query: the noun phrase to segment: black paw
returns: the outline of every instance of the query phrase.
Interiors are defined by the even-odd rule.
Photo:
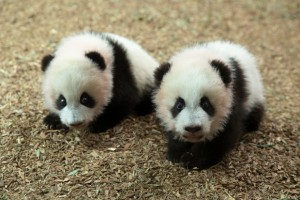
[[[48,129],[52,129],[57,130],[61,129],[65,130],[69,130],[69,128],[61,122],[59,116],[55,114],[48,114],[44,119],[44,123],[47,125]]]
[[[189,152],[186,152],[181,156],[180,161],[185,163],[189,163],[194,160],[194,155],[193,154]]]
[[[180,163],[182,163],[183,167],[188,168],[186,169],[191,169],[196,168],[200,170],[206,169],[211,167],[219,162],[220,161],[212,158],[209,158],[205,156],[197,155],[193,155],[192,153],[188,152],[187,152],[183,154],[180,159]]]
[[[183,153],[184,152],[178,152],[180,151],[174,152],[174,151],[172,152],[168,151],[167,155],[166,159],[167,157],[167,160],[172,162],[173,163],[177,163],[181,162],[181,157]]]
[[[180,159],[179,157],[175,157],[169,154],[168,153],[166,158],[167,160],[172,162],[173,163],[177,163],[181,160]]]
[[[196,159],[193,154],[189,152],[185,152],[181,157],[180,159],[180,163],[182,163],[183,167],[188,168],[186,169],[191,169],[195,167],[200,167],[196,165],[198,164],[195,163]]]
[[[88,131],[91,133],[98,133],[99,132],[97,128],[94,126],[90,125],[89,127],[88,125]]]
[[[108,128],[107,127],[103,127],[102,125],[102,127],[96,124],[92,123],[88,126],[88,129],[91,134],[92,133],[96,133],[105,132]]]

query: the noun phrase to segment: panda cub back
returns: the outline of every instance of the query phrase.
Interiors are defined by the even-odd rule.
[[[109,33],[102,33],[84,32],[67,37],[62,40],[58,46],[54,54],[45,56],[42,60],[42,70],[44,74],[42,87],[46,108],[51,112],[43,121],[51,128],[57,129],[62,128],[82,128],[86,127],[92,132],[99,132],[104,131],[114,126],[129,114],[135,110],[143,114],[150,113],[152,108],[150,96],[154,83],[153,72],[158,66],[157,61],[151,56],[138,44],[126,38]]]
[[[233,148],[244,132],[257,130],[264,112],[264,99],[262,82],[255,59],[246,49],[239,45],[224,41],[217,41],[201,44],[197,44],[184,49],[173,56],[168,62],[163,64],[155,71],[156,89],[153,98],[156,107],[157,115],[167,132],[169,140],[168,147],[168,159],[174,162],[181,162],[187,167],[193,167],[206,168],[220,161],[224,154]]]

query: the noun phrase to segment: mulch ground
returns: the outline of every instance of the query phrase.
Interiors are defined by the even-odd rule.
[[[214,1],[179,1],[175,0],[165,1],[156,0],[150,1],[94,0],[90,1],[68,0],[57,1],[13,0],[0,0],[0,196],[0,200],[15,199],[264,199],[300,199],[300,136],[299,132],[300,116],[300,2],[295,0],[247,1],[222,0]],[[131,116],[116,127],[102,134],[90,134],[77,131],[66,132],[49,130],[43,125],[42,120],[47,113],[43,106],[40,86],[41,82],[40,60],[45,54],[53,52],[56,44],[63,37],[82,30],[89,30],[111,32],[131,38],[139,43],[161,62],[166,60],[183,46],[194,43],[219,39],[228,39],[246,46],[251,52],[257,56],[265,86],[265,92],[267,99],[267,110],[266,117],[259,131],[246,135],[238,147],[231,152],[223,162],[207,170],[186,170],[165,160],[166,141],[162,130],[154,115],[142,117]]]

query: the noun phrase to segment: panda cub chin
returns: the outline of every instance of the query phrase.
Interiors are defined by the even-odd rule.
[[[220,162],[226,153],[234,147],[244,133],[258,130],[259,126],[264,114],[264,99],[262,80],[254,56],[241,46],[225,41],[216,41],[207,43],[197,44],[188,48],[184,49],[176,54],[167,62],[156,69],[155,74],[156,88],[154,92],[153,99],[156,109],[157,116],[166,130],[168,138],[168,148],[167,159],[175,163],[182,163],[185,168],[194,168],[205,169]]]
[[[44,98],[46,108],[50,111],[49,115],[45,117],[44,122],[49,128],[56,129],[83,128],[88,128],[90,132],[101,132],[113,127],[128,115],[134,111],[140,114],[145,114],[149,113],[153,110],[153,106],[151,102],[151,95],[154,84],[154,79],[153,75],[154,71],[159,65],[157,61],[152,57],[140,46],[134,42],[123,37],[108,33],[102,33],[84,32],[64,38],[58,46],[54,54],[45,56],[42,60],[42,70],[44,73],[42,85],[42,91]]]

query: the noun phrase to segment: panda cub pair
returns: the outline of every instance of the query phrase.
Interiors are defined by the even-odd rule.
[[[187,48],[176,54],[168,62],[161,65],[140,46],[134,42],[123,37],[108,33],[97,33],[85,32],[65,38],[59,45],[54,54],[45,56],[42,61],[42,70],[44,74],[42,86],[45,104],[50,113],[45,117],[44,121],[51,129],[86,128],[91,132],[101,132],[113,127],[135,110],[139,114],[146,114],[151,112],[155,106],[157,115],[168,134],[168,149],[167,158],[173,162],[181,162],[184,167],[204,169],[218,163],[227,152],[235,146],[244,132],[257,130],[264,113],[264,100],[262,82],[253,56],[241,46],[223,41],[200,44]]]

